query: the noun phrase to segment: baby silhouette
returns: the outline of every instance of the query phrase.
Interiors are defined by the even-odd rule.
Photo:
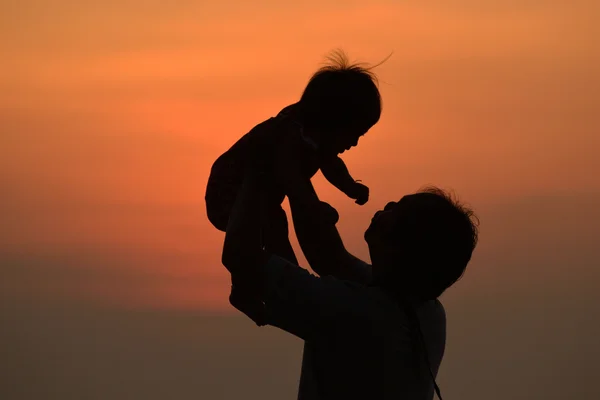
[[[281,110],[276,116],[258,124],[216,160],[212,167],[206,190],[205,198],[208,218],[218,230],[226,231],[230,214],[243,181],[245,171],[256,158],[256,154],[267,155],[264,159],[265,171],[271,184],[268,191],[269,206],[263,219],[262,236],[265,249],[292,262],[297,263],[288,235],[287,217],[281,205],[286,195],[294,194],[297,199],[308,195],[307,188],[313,190],[310,180],[319,170],[330,183],[360,205],[364,205],[370,196],[368,187],[353,179],[340,155],[358,144],[359,139],[379,120],[381,112],[381,99],[375,76],[370,69],[357,64],[350,64],[343,52],[337,52],[328,58],[330,63],[318,70],[310,79],[299,101]],[[230,301],[239,309],[263,306],[253,301],[251,293],[244,292],[242,282],[236,282],[234,276]],[[275,164],[268,155],[276,154],[282,143],[291,146],[300,164],[281,162]]]

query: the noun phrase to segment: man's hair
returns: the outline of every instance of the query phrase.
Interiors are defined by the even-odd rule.
[[[435,299],[461,278],[471,258],[478,241],[478,231],[479,221],[473,210],[463,204],[451,193],[436,187],[429,186],[422,189],[417,192],[415,201],[405,216],[400,217],[392,235],[401,240],[401,252],[402,262],[408,262],[410,267],[411,280],[422,299]]]
[[[350,63],[345,53],[341,50],[334,50],[327,58],[328,62],[311,77],[302,95],[299,103],[303,114],[305,126],[312,128],[316,128],[327,131],[338,131],[350,128],[363,129],[365,132],[378,122],[381,114],[381,98],[377,83],[377,77],[371,70],[382,63],[371,67],[358,63]]]

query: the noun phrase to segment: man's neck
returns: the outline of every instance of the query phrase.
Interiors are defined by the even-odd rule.
[[[374,278],[370,286],[378,287],[395,298],[399,302],[413,306],[415,308],[424,303],[424,301],[417,296],[410,293],[410,291],[408,288],[398,287],[394,287],[389,283],[389,279],[380,279]]]

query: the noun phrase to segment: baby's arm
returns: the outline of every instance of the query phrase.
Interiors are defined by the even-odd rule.
[[[320,169],[324,176],[330,183],[341,191],[346,193],[353,189],[355,181],[350,174],[347,167],[342,159],[338,156],[327,159],[321,162]]]
[[[355,181],[350,174],[347,167],[342,159],[338,156],[336,156],[321,162],[321,171],[326,179],[334,186],[351,198],[357,200],[357,204],[364,204],[367,202],[369,192],[367,187]]]

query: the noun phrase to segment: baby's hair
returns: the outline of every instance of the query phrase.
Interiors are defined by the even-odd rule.
[[[347,56],[343,50],[338,49],[331,52],[326,58],[325,64],[312,75],[300,99],[300,104],[306,125],[315,128],[338,131],[352,127],[367,130],[378,122],[381,114],[382,101],[378,87],[378,78],[372,70],[387,60],[391,55],[379,63],[373,66],[363,63],[350,63]]]
[[[354,63],[350,63],[347,54],[341,49],[336,49],[324,58],[327,60],[324,64],[313,76],[313,78],[321,73],[331,71],[335,72],[338,71],[348,71],[369,76],[374,83],[378,85],[378,79],[376,75],[372,70],[377,66],[370,66],[367,64],[358,62]]]
[[[373,70],[387,61],[391,57],[393,53],[391,53],[382,61],[372,66],[363,62],[350,63],[347,54],[341,49],[332,50],[329,55],[325,56],[326,61],[324,66],[319,69],[312,77],[312,79],[321,73],[329,71],[348,71],[369,76],[374,83],[378,86],[378,78]]]

